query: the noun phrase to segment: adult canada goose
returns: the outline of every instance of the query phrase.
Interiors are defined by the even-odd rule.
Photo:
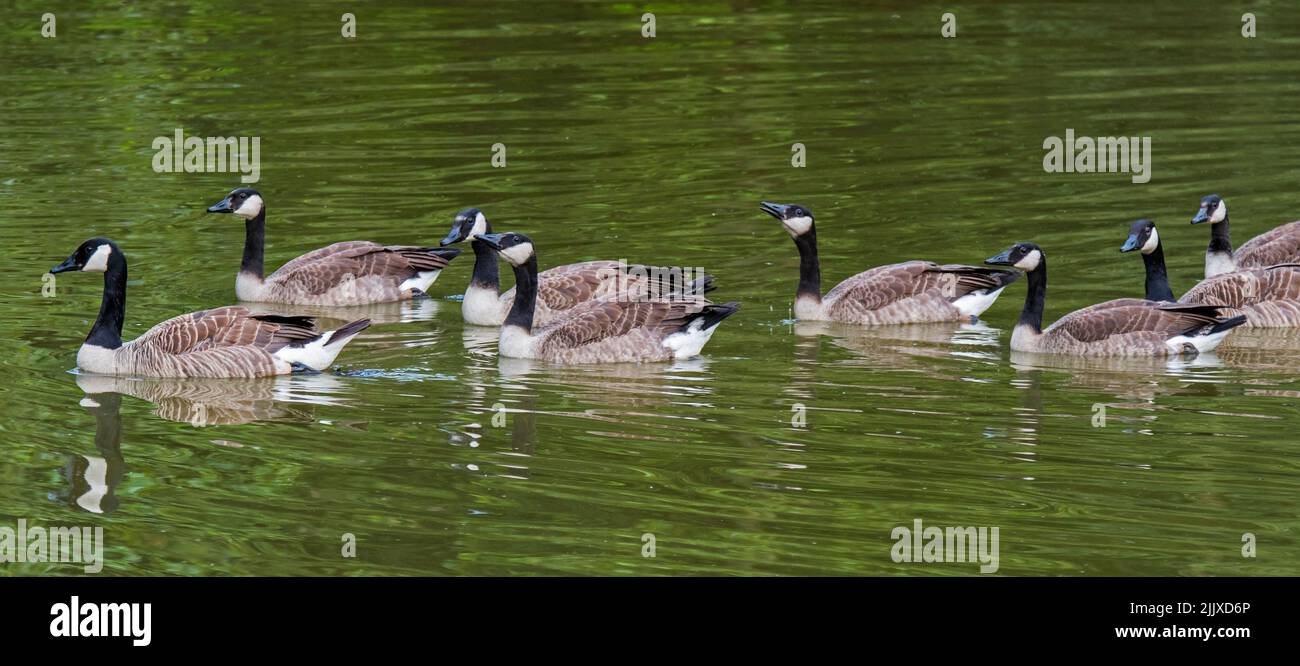
[[[689,285],[673,283],[680,282],[683,271],[604,260],[593,260],[554,267],[539,273],[535,320],[538,326],[548,323],[559,313],[570,309],[581,303],[610,296],[626,291],[636,298],[687,288],[697,295],[713,289],[711,276],[702,276]],[[479,239],[484,235],[492,233],[490,223],[478,208],[467,208],[456,214],[450,231],[441,242],[442,246],[469,241],[475,255],[473,271],[462,302],[463,319],[472,325],[499,326],[505,321],[516,295],[516,286],[501,294],[497,254]]]
[[[1022,314],[1012,333],[1011,350],[1021,352],[1041,352],[1093,356],[1159,356],[1207,351],[1215,348],[1232,329],[1245,323],[1245,316],[1225,318],[1219,316],[1219,308],[1215,305],[1163,303],[1140,299],[1116,299],[1077,310],[1062,317],[1045,330],[1041,327],[1047,284],[1047,263],[1041,248],[1034,243],[1018,243],[1000,254],[986,260],[987,264],[1018,267],[1027,273],[1028,290]]]
[[[100,312],[77,356],[78,367],[89,372],[111,375],[135,375],[155,377],[199,377],[244,378],[286,374],[296,370],[320,371],[328,368],[348,341],[371,323],[367,318],[355,321],[333,331],[317,331],[311,318],[252,314],[244,307],[226,307],[186,314],[159,323],[129,343],[121,340],[126,298],[127,260],[116,244],[104,237],[87,240],[63,262],[49,270],[53,273],[76,271],[104,273],[104,287]]]
[[[1131,225],[1129,237],[1121,248],[1121,252],[1140,251],[1143,256],[1146,275],[1145,296],[1147,300],[1186,303],[1210,303],[1221,304],[1224,315],[1247,315],[1247,327],[1289,327],[1300,326],[1300,264],[1283,264],[1264,268],[1246,269],[1214,276],[1201,281],[1177,300],[1169,285],[1162,246],[1155,224],[1149,220],[1139,219]]]
[[[1287,263],[1300,262],[1300,221],[1284,224],[1253,238],[1234,251],[1230,241],[1228,213],[1226,203],[1218,194],[1212,194],[1201,199],[1199,210],[1191,220],[1191,224],[1210,223],[1211,237],[1205,256],[1205,278],[1245,268],[1258,268]]]
[[[236,296],[243,301],[309,305],[346,306],[405,300],[425,294],[440,273],[461,251],[455,249],[411,246],[385,246],[367,241],[345,241],[315,250],[289,261],[269,276],[264,276],[265,217],[266,209],[261,195],[251,188],[237,188],[221,201],[206,210],[210,213],[230,213],[244,219],[246,232],[243,257],[236,281]]]
[[[498,354],[505,357],[533,358],[562,363],[587,363],[664,361],[687,358],[698,354],[721,322],[741,307],[738,301],[715,306],[701,296],[681,293],[666,294],[653,300],[629,297],[626,292],[602,299],[583,302],[555,316],[548,324],[533,327],[538,293],[537,257],[531,239],[519,233],[481,234],[479,239],[512,265],[516,281],[517,294],[499,334]]]
[[[761,209],[780,221],[793,240],[800,253],[800,277],[793,309],[798,320],[819,320],[868,325],[956,321],[971,322],[994,303],[1005,286],[1018,279],[1020,273],[962,265],[941,265],[926,261],[913,261],[877,267],[847,278],[822,296],[820,284],[820,270],[814,216],[805,206],[761,202]]]

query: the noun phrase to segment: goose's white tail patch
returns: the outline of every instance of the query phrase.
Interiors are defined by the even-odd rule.
[[[417,289],[426,293],[436,280],[441,271],[439,270],[417,272],[415,276],[404,281],[399,287],[401,290],[412,289]]]
[[[1191,345],[1198,353],[1214,350],[1233,329],[1229,329],[1206,335],[1180,335],[1166,340],[1166,345],[1176,354],[1181,353],[1185,350],[1187,345]]]
[[[978,316],[991,307],[1006,287],[1001,287],[991,291],[981,289],[970,293],[955,300],[951,303],[965,316]]]
[[[703,328],[703,318],[698,318],[691,322],[685,331],[679,331],[671,334],[664,339],[662,345],[672,350],[674,359],[685,359],[699,355],[717,328],[722,323],[721,321],[708,328]]]
[[[274,354],[275,358],[291,363],[299,363],[319,372],[329,368],[337,356],[350,340],[360,331],[335,339],[336,330],[332,330],[325,333],[320,337],[304,345],[296,347],[285,346]]]

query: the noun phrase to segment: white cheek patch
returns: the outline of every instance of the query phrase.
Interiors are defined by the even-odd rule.
[[[1014,264],[1015,267],[1026,271],[1033,271],[1038,267],[1041,261],[1041,252],[1036,249],[1028,254],[1019,261]]]
[[[1157,230],[1152,227],[1150,235],[1146,243],[1142,246],[1141,251],[1144,254],[1149,254],[1155,251],[1159,244],[1159,239]]]
[[[1210,218],[1210,223],[1217,223],[1221,222],[1225,219],[1227,211],[1226,202],[1221,200],[1219,204]]]
[[[782,222],[786,229],[793,235],[797,236],[808,232],[812,225],[813,219],[807,216],[801,216],[783,220]]]
[[[85,272],[107,272],[108,260],[112,252],[112,247],[107,244],[102,244],[97,249],[81,270]]]
[[[486,232],[487,222],[485,217],[480,211],[476,216],[474,224],[466,240],[473,240]]]
[[[247,219],[251,219],[256,217],[261,213],[263,206],[263,201],[260,196],[252,195],[246,199],[244,203],[238,209],[234,211],[234,214]]]
[[[533,253],[533,247],[531,243],[522,243],[517,245],[501,250],[501,254],[513,265],[520,265],[526,263]]]

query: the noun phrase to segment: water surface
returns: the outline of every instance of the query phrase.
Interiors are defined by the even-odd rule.
[[[1240,11],[1211,3],[976,3],[958,10],[958,38],[939,37],[941,5],[740,2],[656,5],[657,38],[641,38],[641,6],[608,3],[414,2],[358,9],[358,39],[341,39],[337,8],[325,2],[260,8],[237,2],[157,3],[138,9],[96,2],[58,14],[59,37],[49,41],[17,10],[0,30],[0,231],[5,241],[0,428],[0,524],[103,525],[108,573],[193,575],[542,574],[975,574],[975,566],[893,563],[890,532],[896,525],[999,526],[1001,575],[1300,574],[1294,425],[1300,417],[1300,333],[1239,332],[1213,356],[1177,361],[1085,361],[1011,354],[1007,345],[1025,288],[1014,284],[979,324],[866,329],[790,321],[798,258],[786,234],[756,207],[760,199],[807,204],[817,215],[825,286],[868,267],[913,258],[974,264],[1020,239],[1040,242],[1052,263],[1047,319],[1100,300],[1142,293],[1141,260],[1117,251],[1135,217],[1158,221],[1177,292],[1195,283],[1208,231],[1187,224],[1201,195],[1218,191],[1231,203],[1237,243],[1300,214],[1295,195],[1300,87],[1300,22],[1284,3],[1256,3],[1259,38],[1240,38]],[[496,358],[495,331],[463,325],[458,303],[473,257],[463,256],[436,283],[429,301],[314,313],[329,320],[371,315],[379,322],[345,350],[334,374],[239,382],[110,379],[70,373],[100,300],[96,275],[60,275],[55,298],[43,298],[41,275],[93,234],[118,240],[132,262],[126,337],[178,313],[230,303],[243,235],[237,220],[202,212],[239,183],[235,174],[154,174],[152,140],[179,129],[196,136],[259,135],[269,222],[268,267],[336,240],[436,243],[460,207],[481,206],[499,229],[532,234],[544,266],[596,258],[704,267],[718,279],[718,299],[744,301],[697,360],[640,366],[566,367]],[[1126,174],[1044,174],[1042,140],[1070,129],[1083,136],[1152,136],[1152,182],[1134,186]],[[6,565],[0,574],[79,573],[73,565]],[[1240,557],[1244,532],[1258,536],[1259,558]],[[790,167],[792,143],[807,146],[807,168]],[[342,534],[357,535],[357,558],[340,557]],[[492,144],[507,145],[508,167],[491,168]],[[656,558],[641,557],[645,533],[656,535]]]

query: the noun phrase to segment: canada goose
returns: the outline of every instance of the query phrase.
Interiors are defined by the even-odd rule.
[[[1211,239],[1205,255],[1205,278],[1245,268],[1258,268],[1287,263],[1300,262],[1300,221],[1284,224],[1253,238],[1234,251],[1229,238],[1229,221],[1226,203],[1217,193],[1201,198],[1199,210],[1191,220],[1192,225],[1209,221],[1211,228]]]
[[[1143,256],[1146,274],[1146,299],[1153,301],[1220,304],[1225,315],[1247,315],[1246,327],[1289,327],[1300,326],[1300,264],[1282,264],[1265,268],[1247,269],[1216,275],[1201,281],[1177,300],[1169,285],[1162,246],[1155,224],[1147,219],[1139,219],[1131,225],[1129,237],[1121,248],[1121,252],[1140,251]]]
[[[606,260],[593,260],[554,267],[539,273],[535,321],[538,326],[545,325],[560,312],[570,309],[581,303],[628,291],[637,297],[685,288],[698,295],[713,289],[711,276],[702,276],[689,285],[673,284],[674,280],[681,282],[683,273],[680,269],[666,269]],[[469,241],[475,255],[474,268],[462,302],[463,320],[472,325],[499,326],[505,321],[515,297],[516,287],[501,293],[497,258],[494,251],[478,239],[492,231],[490,223],[478,208],[467,208],[456,214],[450,231],[441,242],[442,246]]]
[[[687,358],[698,354],[721,322],[741,307],[738,302],[714,305],[700,295],[668,294],[654,300],[630,297],[627,293],[581,303],[557,315],[547,324],[533,328],[538,291],[537,257],[531,239],[519,233],[481,234],[479,239],[512,265],[518,292],[499,334],[498,353],[502,357],[533,358],[562,363],[586,363],[664,361]]]
[[[823,296],[821,292],[818,252],[813,214],[804,206],[761,202],[761,209],[781,222],[800,252],[800,277],[794,305],[794,316],[800,320],[820,320],[867,325],[917,323],[953,321],[971,322],[994,303],[1005,286],[1018,279],[1020,273],[962,265],[941,265],[926,261],[913,261],[877,267],[847,278]]]
[[[129,343],[121,340],[126,298],[127,264],[124,254],[112,240],[95,237],[85,242],[63,262],[49,270],[51,274],[69,271],[104,272],[104,287],[100,312],[76,359],[80,369],[99,374],[162,377],[254,377],[284,374],[297,370],[321,371],[327,369],[348,341],[371,323],[367,318],[355,321],[333,331],[319,332],[311,318],[251,314],[246,308],[233,306],[185,314],[159,323]]]
[[[1042,320],[1047,283],[1047,262],[1040,247],[1032,243],[1019,243],[985,262],[991,265],[1012,266],[1027,272],[1028,289],[1023,311],[1011,337],[1011,350],[1021,352],[1040,352],[1100,356],[1162,356],[1187,352],[1195,353],[1214,349],[1232,329],[1245,323],[1245,316],[1226,318],[1219,317],[1219,307],[1213,305],[1160,303],[1141,299],[1118,299],[1097,304],[1069,313],[1044,330]]]
[[[245,219],[246,234],[242,261],[236,281],[236,296],[243,301],[288,304],[345,306],[404,300],[425,294],[440,273],[461,251],[455,249],[409,246],[384,246],[368,241],[345,241],[312,251],[293,259],[268,276],[264,277],[265,207],[263,199],[257,191],[249,188],[237,188],[221,201],[207,208],[207,213],[229,213]]]

